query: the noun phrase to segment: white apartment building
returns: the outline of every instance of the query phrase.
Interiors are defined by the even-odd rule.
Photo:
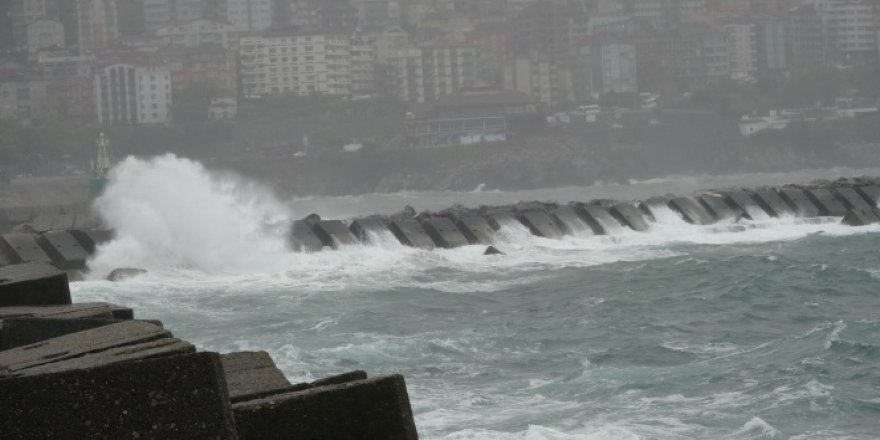
[[[734,78],[744,79],[752,77],[757,71],[758,61],[757,57],[758,55],[755,24],[728,24],[723,26],[723,30],[728,49],[729,67],[729,74]]]
[[[398,97],[405,101],[422,103],[431,101],[439,97],[457,92],[464,86],[473,84],[475,77],[475,64],[476,48],[468,45],[426,45],[399,50],[388,59],[391,72],[392,87]]]
[[[821,17],[832,47],[845,56],[865,57],[863,56],[873,57],[877,50],[876,24],[875,9],[877,5],[876,1],[868,0],[805,0],[804,3],[814,7]]]
[[[246,29],[227,23],[206,19],[200,19],[179,25],[166,27],[156,31],[156,36],[162,39],[166,45],[188,47],[194,47],[208,44],[217,45],[233,50],[237,49],[240,36]]]
[[[352,51],[349,37],[335,34],[298,34],[280,33],[241,37],[240,46],[240,55],[242,86],[242,92],[246,98],[251,98],[274,94],[294,94],[302,96],[321,94],[349,97],[352,91]]]
[[[228,21],[237,27],[252,31],[268,29],[276,23],[278,12],[276,0],[227,0],[226,7],[226,16]]]
[[[127,124],[143,124],[166,123],[171,120],[171,78],[169,70],[163,67],[140,67],[123,64],[116,64],[105,68],[101,73],[95,76],[95,101],[99,122],[106,125]]]
[[[592,89],[594,93],[638,93],[638,87],[636,63],[636,47],[630,44],[606,44],[597,47],[598,51],[594,56],[592,62],[594,68],[592,78],[593,84]]]

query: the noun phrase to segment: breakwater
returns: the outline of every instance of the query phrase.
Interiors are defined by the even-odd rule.
[[[313,252],[355,245],[379,245],[391,243],[426,249],[495,244],[497,236],[504,228],[522,229],[533,235],[553,239],[567,236],[612,235],[626,231],[647,232],[653,223],[671,216],[695,225],[716,226],[722,230],[742,230],[750,226],[739,221],[789,217],[811,218],[840,217],[845,224],[856,226],[880,222],[877,201],[880,196],[880,185],[876,179],[860,178],[804,185],[709,191],[684,196],[666,195],[638,201],[596,200],[563,204],[543,202],[522,202],[510,205],[473,208],[453,207],[439,211],[418,213],[410,208],[392,215],[378,215],[348,219],[325,219],[313,214],[291,222],[286,244],[295,252]],[[55,214],[16,208],[0,213],[8,232],[0,236],[0,266],[32,262],[44,262],[66,271],[86,270],[87,261],[100,244],[111,239],[114,233],[103,227],[99,218],[87,211]]]
[[[3,438],[20,439],[68,438],[73,439],[209,439],[372,438],[411,440],[418,438],[403,377],[399,375],[368,377],[364,371],[354,371],[307,383],[291,384],[266,352],[249,351],[223,354],[199,351],[193,344],[176,337],[158,321],[138,320],[131,308],[107,303],[72,303],[66,273],[45,263],[34,262],[0,267],[0,396],[0,430]]]

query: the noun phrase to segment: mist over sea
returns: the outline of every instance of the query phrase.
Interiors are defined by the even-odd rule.
[[[160,319],[179,336],[211,351],[267,350],[291,380],[309,380],[360,368],[374,375],[399,371],[406,377],[420,438],[453,440],[690,439],[877,439],[880,429],[880,226],[848,227],[831,217],[820,221],[785,218],[699,226],[687,224],[671,211],[661,214],[648,232],[617,231],[613,234],[550,240],[533,236],[524,228],[503,228],[495,246],[507,255],[483,256],[484,245],[433,251],[405,248],[389,237],[375,237],[377,243],[311,254],[292,254],[285,246],[286,221],[315,212],[327,218],[393,212],[408,204],[419,210],[531,200],[637,199],[668,193],[685,194],[698,189],[792,183],[851,175],[880,175],[880,170],[816,170],[793,173],[668,178],[645,182],[510,193],[487,190],[279,200],[259,184],[204,169],[200,164],[168,155],[148,160],[127,159],[114,169],[107,191],[95,204],[118,236],[96,252],[87,281],[72,283],[74,301],[110,301],[133,307],[140,318]],[[111,270],[122,267],[144,268],[149,273],[117,284],[102,280]]]

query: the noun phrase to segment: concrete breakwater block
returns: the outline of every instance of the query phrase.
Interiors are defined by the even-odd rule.
[[[689,223],[697,225],[708,225],[714,223],[716,221],[713,215],[694,199],[687,197],[680,197],[670,200],[669,205],[670,208],[676,211]]]
[[[401,243],[408,246],[430,250],[434,248],[436,244],[425,231],[418,221],[414,220],[398,220],[393,222],[389,225],[389,229]]]
[[[595,204],[580,204],[575,206],[575,209],[590,226],[596,235],[607,235],[621,229],[626,226],[615,218],[606,207]]]
[[[95,328],[54,338],[38,343],[0,352],[0,378],[32,374],[28,371],[49,364],[57,364],[74,359],[81,360],[85,355],[96,354],[120,347],[132,346],[162,339],[173,339],[170,332],[156,325],[141,321],[125,321],[119,323]]]
[[[382,217],[367,217],[356,219],[350,224],[349,229],[355,237],[362,242],[367,243],[371,241],[370,234],[381,235],[390,232],[386,222]]]
[[[67,276],[63,271],[44,263],[27,263],[8,266],[0,268],[0,307],[7,306],[38,305],[60,305],[71,304],[71,299]]]
[[[877,202],[880,201],[880,186],[872,185],[863,186],[857,187],[855,189],[869,204],[873,208],[880,207]]]
[[[470,244],[489,244],[493,242],[494,230],[486,219],[476,214],[470,213],[457,215],[454,220],[456,224],[467,239]]]
[[[236,402],[250,400],[284,392],[292,391],[291,384],[277,367],[267,352],[237,352],[235,353],[224,354],[220,356],[228,387],[230,402]]]
[[[519,213],[518,218],[530,231],[534,235],[547,238],[558,239],[562,237],[562,232],[554,221],[546,211],[528,211]]]
[[[337,249],[342,246],[346,246],[359,244],[359,241],[344,223],[339,220],[321,220],[313,223],[312,228],[314,232],[321,240],[324,245]]]
[[[741,211],[733,209],[725,200],[724,197],[718,194],[703,194],[698,197],[700,204],[713,215],[715,219],[720,221],[723,220],[732,219],[737,220],[745,214]]]
[[[291,229],[290,242],[292,248],[297,252],[315,252],[319,251],[324,247],[324,243],[312,229],[311,225],[307,222],[303,220],[297,220],[293,222]]]
[[[749,220],[760,220],[771,217],[771,214],[759,205],[755,200],[751,194],[745,191],[738,191],[736,192],[730,193],[725,196],[728,203],[732,208],[742,211]]]
[[[359,439],[414,440],[418,438],[404,378],[398,374],[317,387],[234,404],[233,409],[239,438],[243,440],[306,439]]]
[[[616,203],[610,210],[611,214],[615,217],[622,223],[637,231],[646,231],[649,229],[649,225],[641,211],[633,205],[629,203]]]
[[[569,235],[578,235],[582,236],[587,235],[593,235],[593,230],[586,221],[582,219],[572,206],[560,206],[553,210],[550,213],[555,219],[563,233]]]
[[[78,230],[69,231],[86,251],[90,255],[95,253],[97,246],[98,246],[113,239],[113,232],[108,230],[94,229],[78,229]]]
[[[60,305],[35,305],[13,306],[0,307],[0,320],[16,318],[39,318],[63,320],[86,319],[115,319],[113,313],[111,304],[107,303],[76,303],[78,304]]]
[[[444,217],[430,217],[422,220],[421,224],[425,231],[435,243],[444,248],[452,248],[469,245],[469,241],[455,223],[451,219]]]
[[[639,203],[638,206],[639,210],[644,214],[645,218],[651,222],[656,222],[658,218],[658,210],[664,208],[668,208],[669,198],[662,196],[655,196]]]
[[[40,215],[33,219],[34,220],[29,223],[34,232],[40,233],[45,232],[52,230],[53,225],[55,217],[54,215]]]
[[[55,216],[53,221],[51,230],[59,231],[63,231],[70,230],[75,228],[76,220],[76,214],[62,214]]]
[[[838,200],[849,210],[858,210],[869,211],[875,207],[867,203],[858,193],[853,187],[836,187],[833,192],[836,194]]]
[[[486,219],[491,227],[496,231],[500,230],[501,228],[505,226],[509,227],[524,226],[514,213],[510,211],[494,211],[486,214]]]
[[[807,195],[819,208],[822,216],[843,216],[847,213],[847,209],[835,196],[831,190],[822,188],[805,190]]]
[[[799,188],[786,188],[780,191],[780,197],[788,203],[799,217],[816,217],[820,215],[820,210],[818,206],[807,196],[803,189]]]
[[[0,430],[5,438],[26,440],[31,439],[130,439],[134,438],[169,439],[202,439],[233,440],[237,438],[220,359],[216,353],[194,353],[63,372],[4,380],[0,380],[0,415]]]
[[[857,209],[852,209],[847,212],[842,219],[842,223],[849,226],[863,226],[871,224],[880,223],[880,212],[875,208],[867,210]]]
[[[53,265],[63,270],[80,270],[85,269],[89,254],[76,239],[72,234],[66,231],[52,231],[42,235],[38,238],[38,242],[52,260]]]
[[[774,217],[781,217],[794,214],[793,208],[790,206],[782,199],[777,191],[772,189],[756,191],[754,197],[757,203]]]
[[[33,234],[5,234],[0,237],[0,247],[4,247],[4,252],[14,256],[15,262],[27,263],[32,262],[40,262],[51,263],[51,258],[39,245],[37,241],[37,236]]]
[[[74,229],[97,229],[101,227],[101,222],[98,216],[91,212],[76,213],[75,216]]]

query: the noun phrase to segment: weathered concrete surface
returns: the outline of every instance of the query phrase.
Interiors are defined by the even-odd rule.
[[[791,187],[780,190],[780,197],[788,203],[799,217],[816,217],[820,215],[820,208],[812,201],[809,198],[801,188]]]
[[[92,229],[83,229],[79,230],[74,230],[69,232],[77,239],[81,246],[85,249],[87,253],[91,254],[95,253],[97,246],[111,240],[113,237],[113,232],[108,230]]]
[[[524,226],[514,213],[507,211],[494,211],[486,215],[486,218],[490,226],[496,231],[500,230],[504,226],[512,226],[519,225]]]
[[[170,332],[153,324],[141,321],[126,321],[96,328],[51,339],[35,344],[0,352],[0,378],[27,375],[29,369],[48,364],[57,363],[89,354],[102,352],[114,348],[134,345],[172,337]]]
[[[858,193],[874,208],[880,207],[877,202],[880,201],[880,186],[874,185],[866,185],[864,186],[859,186],[855,188]]]
[[[269,395],[291,391],[291,384],[277,367],[267,352],[241,352],[222,354],[221,359],[227,382],[230,400],[235,402],[260,398]]]
[[[462,215],[457,215],[454,220],[456,224],[468,240],[470,244],[489,244],[493,242],[494,231],[485,218],[475,214],[464,214]]]
[[[871,224],[880,223],[880,212],[875,208],[874,208],[868,210],[854,209],[849,210],[844,216],[841,223],[851,226],[863,226]]]
[[[452,248],[469,245],[469,241],[462,232],[451,219],[444,217],[430,217],[421,220],[421,224],[426,232],[435,243],[444,248]]]
[[[774,217],[781,217],[794,215],[794,211],[792,207],[787,204],[780,196],[776,190],[772,189],[763,189],[755,192],[754,197],[757,203]]]
[[[697,225],[708,225],[714,223],[716,221],[713,215],[695,200],[689,197],[680,197],[670,200],[669,207],[682,215],[685,220],[689,223]]]
[[[196,439],[233,440],[237,438],[220,359],[216,353],[194,353],[28,377],[0,381],[0,430],[6,438],[23,440],[38,439]]]
[[[844,216],[847,212],[846,207],[838,200],[830,189],[820,188],[805,190],[808,196],[820,209],[821,216]]]
[[[111,304],[97,302],[99,303],[81,303],[65,305],[34,305],[12,306],[0,307],[0,320],[15,318],[29,317],[40,318],[64,320],[68,320],[88,318],[93,319],[114,319]]]
[[[389,232],[386,222],[382,218],[376,217],[367,217],[354,220],[350,225],[349,229],[355,237],[356,237],[362,242],[367,243],[371,241],[370,234],[381,234]]]
[[[91,212],[77,213],[75,217],[74,228],[77,229],[97,229],[101,227],[101,222],[98,216]]]
[[[101,317],[95,318],[67,319],[22,317],[2,319],[0,333],[0,351],[27,345],[77,332],[112,324],[118,322],[112,318]],[[112,316],[108,308],[106,316]]]
[[[53,215],[39,215],[34,220],[29,223],[34,232],[40,232],[38,233],[46,232],[51,230],[54,222],[55,216]]]
[[[394,221],[389,225],[389,229],[401,243],[408,246],[430,250],[434,248],[436,244],[420,225],[418,221],[410,219],[411,220],[400,220]]]
[[[518,217],[520,220],[530,231],[534,235],[547,238],[558,239],[562,237],[562,232],[554,221],[546,211],[527,211],[519,214]]]
[[[321,250],[324,246],[323,242],[315,233],[309,223],[303,220],[297,220],[293,222],[291,230],[291,245],[294,250],[298,252],[316,252]]]
[[[699,201],[704,208],[717,220],[723,220],[732,219],[737,220],[743,217],[744,213],[738,210],[735,210],[728,205],[724,197],[718,194],[703,194],[699,196]]]
[[[875,207],[870,205],[860,196],[856,190],[850,187],[838,187],[833,191],[836,195],[838,200],[849,210],[858,210],[869,211]]]
[[[267,398],[233,404],[233,409],[239,436],[242,440],[300,439],[307,440],[332,439],[353,439],[414,440],[418,438],[404,379],[401,375],[392,375],[334,385],[315,387],[302,391],[282,394]]]
[[[648,221],[654,222],[658,219],[655,214],[658,209],[668,208],[669,198],[664,196],[655,196],[639,203],[638,207]]]
[[[72,234],[66,231],[53,231],[43,234],[38,238],[38,242],[52,260],[53,265],[63,270],[80,270],[85,269],[87,260],[89,255]]]
[[[113,270],[107,275],[106,280],[108,281],[117,282],[132,278],[141,275],[148,273],[145,269],[131,268],[119,268]]]
[[[550,212],[557,219],[557,224],[562,225],[561,230],[562,228],[563,233],[570,235],[592,235],[594,234],[593,230],[586,221],[582,219],[580,215],[576,212],[574,208],[566,205],[567,206],[560,206]]]
[[[51,263],[51,258],[39,245],[36,239],[37,236],[32,234],[5,234],[0,239],[0,246],[4,247],[7,254],[14,255],[15,261],[23,263],[36,262],[40,262]]]
[[[751,220],[760,220],[764,217],[772,217],[771,213],[767,211],[757,203],[751,194],[745,191],[738,191],[731,193],[725,195],[726,199],[729,205],[743,212],[746,217]]]
[[[71,303],[71,299],[67,277],[65,273],[45,263],[27,263],[8,266],[0,268],[0,307],[7,306],[36,305],[62,305]]]
[[[76,214],[60,214],[55,217],[52,224],[52,230],[59,231],[63,231],[70,230],[75,228],[76,218]]]
[[[600,235],[605,235],[626,227],[610,213],[608,208],[595,204],[579,204],[574,207],[592,228],[595,234]]]
[[[647,231],[650,227],[643,214],[640,210],[630,203],[617,203],[611,208],[610,212],[620,221],[628,226],[632,229],[638,231]]]
[[[339,220],[322,220],[314,223],[312,226],[314,233],[321,239],[324,246],[328,246],[337,249],[341,246],[345,246],[359,244],[357,239],[343,222]]]
[[[501,251],[494,246],[488,246],[484,252],[483,255],[505,255],[505,253]]]

